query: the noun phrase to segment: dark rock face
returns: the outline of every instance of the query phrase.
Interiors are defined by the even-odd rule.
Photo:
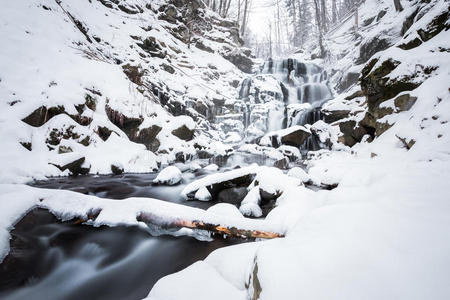
[[[182,126],[172,131],[172,134],[177,137],[183,140],[188,141],[192,140],[194,136],[194,130],[189,129],[186,125],[182,125]]]
[[[242,72],[247,73],[252,73],[253,66],[253,62],[251,58],[250,57],[243,54],[243,53],[239,52],[233,53],[235,52],[230,52],[223,57],[228,60],[241,70]]]
[[[285,157],[286,158],[283,158],[274,162],[274,167],[281,169],[287,169],[289,165],[289,159]]]
[[[105,108],[108,119],[115,125],[121,129],[130,137],[130,133],[137,131],[137,129],[142,122],[143,122],[143,118],[129,117],[125,115],[120,112],[113,109],[108,105],[106,105]]]
[[[158,134],[162,129],[162,128],[156,125],[150,126],[152,127],[142,129],[134,136],[132,140],[135,142],[143,144],[147,147],[147,149],[153,152],[157,151],[160,145],[160,143],[156,137]]]
[[[310,134],[310,133],[301,129],[299,129],[281,137],[281,144],[297,147],[301,147],[306,140]]]
[[[362,137],[367,134],[369,134],[369,131],[365,128],[356,123],[356,121],[352,120],[348,121],[346,121],[339,123],[339,125],[340,131],[344,134],[339,138],[339,142],[340,142],[350,147],[361,141]]]
[[[133,66],[129,64],[125,64],[127,65],[122,66],[123,71],[130,81],[140,86],[141,84],[142,86],[142,78],[144,74],[144,71],[142,70],[137,66]]]
[[[250,185],[256,175],[257,174],[250,174],[242,176],[241,176],[230,180],[218,183],[212,185],[207,187],[208,190],[212,196],[212,197],[216,197],[223,190],[233,188],[240,188],[244,187],[245,188]]]
[[[114,175],[121,175],[124,171],[123,167],[118,165],[113,165],[115,164],[111,165],[111,170]]]
[[[22,121],[33,127],[40,127],[53,117],[60,114],[65,113],[65,110],[63,106],[59,106],[53,107],[48,108],[44,106],[41,106],[25,118]]]
[[[347,118],[349,115],[350,111],[346,110],[322,110],[325,122],[330,124],[342,119]]]
[[[376,53],[386,49],[390,46],[390,42],[388,40],[376,37],[360,46],[360,56],[356,63],[359,64],[367,62],[370,58],[371,57]]]
[[[67,168],[71,173],[73,175],[85,175],[89,173],[90,167],[88,168],[81,166],[83,165],[85,161],[85,157],[82,157],[78,159],[65,165],[61,166],[54,164],[52,164],[61,170],[61,171],[65,171]]]
[[[447,30],[450,29],[450,25],[448,21],[450,17],[450,12],[448,9],[447,11],[436,17],[423,29],[419,29],[418,32],[419,35],[423,41],[427,41],[434,37],[435,36],[443,30]]]
[[[343,78],[340,81],[337,87],[340,93],[346,90],[350,87],[357,83],[360,76],[360,74],[359,73],[349,72],[345,74],[344,74]]]
[[[217,196],[218,201],[221,202],[228,203],[236,205],[240,204],[243,199],[244,199],[248,192],[246,187],[235,187],[231,188],[225,189],[219,192]]]

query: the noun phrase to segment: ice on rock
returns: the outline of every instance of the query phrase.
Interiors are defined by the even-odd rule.
[[[291,177],[296,178],[300,180],[304,183],[310,180],[310,178],[309,176],[302,168],[298,167],[294,167],[288,171],[287,175]]]
[[[153,183],[160,184],[170,185],[174,185],[180,182],[182,173],[177,167],[173,166],[168,166],[159,173],[157,177],[153,180]]]
[[[242,201],[239,210],[243,215],[248,216],[258,217],[262,216],[262,211],[259,205],[260,201],[261,201],[260,194],[260,190],[258,186],[254,186],[256,187],[253,187]]]
[[[204,201],[208,201],[211,200],[212,196],[211,195],[206,187],[202,187],[196,192],[194,197],[195,197],[196,200]]]

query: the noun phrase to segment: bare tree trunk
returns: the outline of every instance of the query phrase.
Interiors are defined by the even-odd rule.
[[[332,0],[332,21],[334,25],[337,21],[337,9],[336,0]]]
[[[226,7],[224,17],[226,18],[228,15],[229,10],[232,0],[228,0],[228,3]]]
[[[326,11],[326,0],[321,0],[321,10],[320,14],[322,26],[324,32],[328,31],[327,30],[327,26]]]
[[[403,8],[400,2],[400,0],[393,0],[396,11],[398,11],[399,12],[403,10]]]
[[[322,27],[320,13],[319,3],[318,1],[320,0],[314,0],[315,11],[317,27],[318,29],[318,39],[320,51],[320,56],[323,57],[324,57],[325,53],[324,46],[323,48]]]
[[[244,4],[243,19],[241,29],[241,36],[244,37],[246,24],[247,24],[248,12],[248,4],[249,0],[244,0]]]

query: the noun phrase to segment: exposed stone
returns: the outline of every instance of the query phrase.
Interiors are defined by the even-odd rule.
[[[410,96],[410,94],[404,94],[399,96],[394,99],[394,104],[398,111],[406,111],[410,109],[415,103],[417,99],[417,97]]]
[[[63,106],[59,106],[53,107],[48,108],[44,106],[41,106],[25,118],[21,120],[29,125],[36,127],[40,127],[53,117],[60,114],[65,113],[65,110]]]
[[[407,150],[410,150],[415,143],[416,141],[414,139],[410,139],[409,141],[405,138],[399,137],[401,136],[396,135],[396,136],[402,143]]]
[[[68,153],[73,152],[72,148],[71,147],[67,147],[62,145],[60,145],[58,149],[58,154]]]
[[[157,125],[153,125],[153,126],[139,130],[139,131],[136,136],[132,137],[131,140],[138,143],[144,144],[149,151],[155,152],[157,151],[160,145],[160,144],[159,140],[155,138],[162,129],[161,127]]]
[[[217,198],[218,202],[221,202],[228,203],[236,205],[240,204],[243,199],[244,199],[248,192],[247,188],[245,187],[234,187],[230,188],[224,189],[218,193]]]
[[[366,42],[360,46],[360,55],[356,63],[359,64],[367,62],[375,53],[382,51],[386,49],[390,46],[390,42],[386,39],[378,38],[380,37],[376,37]]]
[[[359,73],[349,72],[347,72],[339,82],[338,86],[337,84],[337,89],[341,92],[345,91],[346,90],[350,87],[357,83],[360,76],[360,74]]]
[[[298,130],[293,131],[290,133],[281,137],[281,144],[297,147],[300,147],[304,142],[310,135],[310,133],[302,129],[298,129]]]
[[[111,166],[111,170],[114,175],[120,175],[124,172],[124,168],[120,165],[117,165],[113,164]]]
[[[281,169],[287,169],[289,165],[289,159],[285,157],[281,159],[274,162],[274,167]]]
[[[322,110],[323,115],[325,123],[333,123],[337,121],[348,117],[350,112],[349,110]]]
[[[32,151],[32,146],[31,142],[20,142],[20,143],[23,147],[29,151]]]
[[[429,40],[438,34],[443,30],[445,29],[446,30],[450,29],[450,24],[448,21],[450,18],[450,12],[448,9],[440,15],[435,17],[426,27],[425,29],[419,29],[418,32],[419,35],[423,41],[427,41]]]
[[[183,124],[182,126],[172,131],[172,134],[177,137],[183,140],[188,141],[192,140],[194,136],[194,130],[189,129],[187,126]]]
[[[232,51],[225,55],[224,54],[224,58],[228,60],[241,70],[242,72],[247,73],[252,73],[253,67],[253,62],[251,58],[243,54],[242,51]]]
[[[90,167],[83,167],[83,165],[85,161],[85,157],[82,157],[78,159],[65,165],[61,166],[54,164],[52,164],[62,171],[68,170],[70,171],[72,175],[77,175],[82,174],[80,175],[85,175],[89,173]]]
[[[127,65],[122,66],[123,71],[130,81],[140,86],[141,84],[142,86],[142,78],[145,73],[139,66],[133,66],[129,64],[125,64]]]

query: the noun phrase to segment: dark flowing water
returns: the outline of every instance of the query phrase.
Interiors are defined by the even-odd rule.
[[[138,227],[107,227],[95,228],[91,226],[58,221],[48,210],[36,209],[26,215],[12,230],[11,251],[0,266],[0,299],[122,299],[141,299],[146,296],[158,279],[183,269],[195,262],[204,258],[215,249],[242,242],[234,240],[199,241],[191,237],[153,236],[146,230]],[[126,174],[118,176],[85,176],[56,178],[32,183],[34,187],[69,190],[118,200],[131,197],[150,197],[181,204],[205,209],[217,203],[217,201],[205,202],[183,200],[179,195],[186,184],[207,174],[205,171],[189,172],[183,173],[183,182],[175,186],[154,186],[150,184],[157,174]]]
[[[138,227],[104,227],[97,228],[72,222],[61,222],[48,211],[41,209],[35,209],[27,214],[11,231],[11,251],[0,266],[0,299],[31,299],[35,300],[70,299],[141,299],[147,295],[157,280],[169,274],[182,270],[196,261],[203,259],[210,253],[218,248],[243,242],[239,240],[219,239],[210,242],[197,240],[191,237],[153,236],[145,229]],[[241,188],[221,195],[216,199],[208,202],[186,201],[180,197],[180,193],[187,184],[212,172],[201,170],[194,172],[189,171],[186,166],[178,165],[179,169],[185,169],[180,184],[173,186],[155,186],[151,184],[157,174],[133,174],[98,176],[61,177],[35,182],[30,185],[40,188],[69,190],[105,198],[120,200],[131,197],[150,197],[185,205],[205,209],[221,201],[234,200]],[[234,155],[224,162],[220,171],[226,170],[256,162],[261,165],[273,165],[273,160],[253,155],[241,154]]]

